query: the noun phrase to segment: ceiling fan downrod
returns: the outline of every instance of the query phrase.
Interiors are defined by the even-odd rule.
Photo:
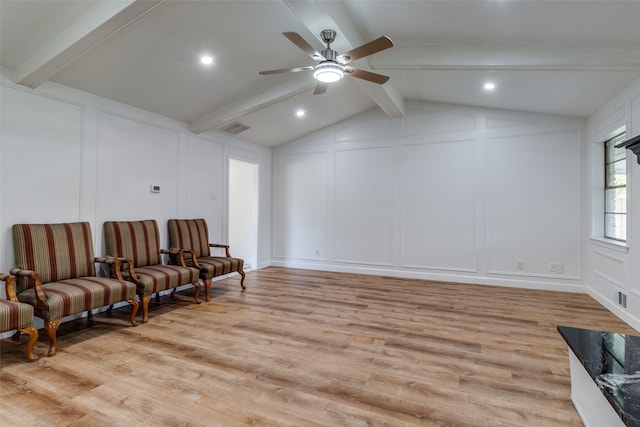
[[[331,45],[335,40],[337,34],[335,30],[326,29],[321,32],[321,37],[323,41],[327,46],[327,48],[321,52],[321,53],[325,60],[335,62],[337,57],[337,52],[331,49]]]

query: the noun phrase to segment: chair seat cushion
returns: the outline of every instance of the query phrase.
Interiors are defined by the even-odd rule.
[[[138,277],[140,284],[144,285],[144,294],[147,295],[161,291],[175,288],[182,285],[198,282],[199,269],[194,268],[169,265],[157,265],[155,266],[148,266],[135,268],[135,272]],[[124,271],[122,275],[126,277]]]
[[[0,332],[5,332],[18,329],[22,329],[32,325],[34,310],[32,306],[27,304],[1,299],[0,300]]]
[[[243,259],[227,257],[199,257],[197,260],[201,267],[200,273],[200,277],[204,279],[209,279],[241,270],[244,263]]]
[[[43,284],[42,288],[47,298],[46,307],[41,315],[47,320],[55,320],[66,316],[128,300],[134,299],[136,294],[136,287],[134,283],[105,277],[84,277]],[[18,300],[36,306],[36,297],[34,289],[30,288],[18,294]]]

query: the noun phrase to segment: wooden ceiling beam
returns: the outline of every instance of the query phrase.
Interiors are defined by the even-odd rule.
[[[640,50],[627,48],[584,48],[549,46],[479,45],[421,43],[414,44],[401,44],[372,57],[370,64],[373,69],[386,70],[526,70],[555,71],[640,71]]]
[[[163,3],[167,0],[129,0],[129,3],[115,2],[100,2],[86,13],[46,46],[34,55],[17,69],[14,82],[34,88],[53,76],[56,72],[74,61],[85,53],[91,50],[107,39]]]

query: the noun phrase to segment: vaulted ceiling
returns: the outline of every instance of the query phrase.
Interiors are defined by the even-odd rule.
[[[443,1],[361,0],[324,1],[270,0],[196,0],[107,0],[0,0],[0,62],[5,77],[16,83],[35,88],[49,80],[186,122],[194,132],[216,131],[236,121],[250,128],[235,137],[249,142],[273,147],[372,108],[379,108],[391,118],[405,115],[405,100],[412,99],[586,117],[640,75],[640,1],[578,1],[448,0]],[[281,34],[286,31],[297,32],[317,50],[321,50],[320,30],[333,29],[339,34],[332,48],[342,53],[385,34],[393,40],[392,48],[353,62],[355,67],[392,77],[383,85],[348,77],[330,85],[325,95],[313,95],[315,83],[311,72],[303,72],[261,76],[259,70],[315,65],[313,60]],[[214,58],[213,64],[204,67],[198,60],[205,52]],[[483,84],[491,79],[497,86],[493,92],[484,91]],[[299,108],[307,112],[302,118],[294,115]]]

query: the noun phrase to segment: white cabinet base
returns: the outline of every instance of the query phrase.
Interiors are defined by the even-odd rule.
[[[571,398],[573,403],[585,426],[586,427],[624,427],[624,424],[619,416],[607,399],[569,347],[569,355],[571,378]]]

